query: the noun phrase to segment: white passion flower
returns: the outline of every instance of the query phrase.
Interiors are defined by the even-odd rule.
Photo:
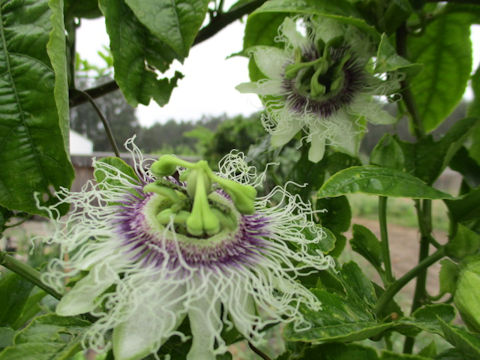
[[[167,154],[152,164],[143,160],[139,151],[130,141],[125,144],[136,156],[135,171],[116,157],[94,162],[97,183],[90,182],[78,193],[63,189],[58,195],[62,202],[72,204],[69,217],[59,219],[53,207],[49,209],[57,229],[49,240],[61,247],[61,256],[48,265],[42,280],[54,289],[65,292],[66,284],[69,288],[56,307],[58,315],[67,316],[89,313],[98,319],[85,334],[84,347],[103,351],[111,346],[116,360],[135,360],[156,353],[165,341],[175,335],[185,338],[178,328],[187,315],[193,342],[186,359],[193,360],[214,360],[216,355],[226,352],[227,346],[221,335],[222,329],[234,327],[254,345],[262,340],[262,328],[270,324],[290,322],[299,330],[309,328],[298,308],[303,304],[315,311],[322,309],[318,299],[295,279],[299,276],[333,266],[333,259],[320,253],[315,253],[310,246],[320,241],[325,234],[311,222],[312,208],[279,186],[265,197],[257,197],[255,187],[261,181],[253,168],[247,165],[242,154],[232,153],[221,161],[219,173],[213,173],[204,161],[190,163]],[[172,176],[180,169],[180,177]]]
[[[315,163],[323,158],[326,144],[334,146],[340,151],[354,155],[358,152],[360,136],[365,130],[365,121],[377,124],[390,124],[396,120],[383,109],[373,95],[381,96],[390,94],[399,87],[399,75],[390,75],[388,80],[382,80],[381,76],[372,74],[372,42],[354,26],[340,23],[331,19],[316,17],[310,17],[306,19],[286,17],[279,29],[279,35],[275,40],[279,43],[283,43],[283,49],[271,46],[256,46],[246,51],[251,54],[259,70],[267,77],[257,81],[238,85],[237,89],[244,93],[257,93],[266,105],[266,112],[262,120],[265,128],[272,134],[271,143],[273,147],[280,147],[286,144],[302,129],[307,133],[307,141],[311,142],[308,158]],[[304,35],[297,29],[297,25],[303,25]]]

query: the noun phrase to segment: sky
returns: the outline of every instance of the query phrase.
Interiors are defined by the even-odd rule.
[[[218,115],[225,114],[232,116],[239,114],[248,115],[262,109],[261,103],[255,94],[242,94],[235,90],[235,86],[243,82],[249,81],[248,74],[248,59],[238,56],[227,59],[228,56],[241,50],[245,23],[237,21],[219,32],[213,37],[191,48],[189,56],[182,64],[176,62],[169,71],[180,70],[185,76],[173,91],[169,103],[162,108],[152,101],[149,106],[139,105],[136,114],[142,126],[150,126],[157,122],[165,122],[170,119],[181,120],[198,120],[204,115]],[[108,45],[109,41],[103,19],[95,20],[82,20],[82,25],[77,32],[77,50],[82,58],[86,59],[93,64],[104,65],[103,60],[98,56],[97,51]],[[472,26],[472,41],[474,45],[474,69],[478,68],[480,61],[480,25]],[[465,97],[472,98],[471,90],[467,90]],[[225,9],[234,1],[227,1]]]

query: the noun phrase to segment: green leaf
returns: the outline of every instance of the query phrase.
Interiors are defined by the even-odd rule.
[[[348,168],[337,173],[327,180],[318,192],[318,197],[334,197],[359,192],[373,195],[399,197],[404,197],[418,199],[451,199],[452,196],[437,190],[427,185],[419,179],[409,174],[394,169],[375,166],[371,165],[365,166],[357,166]]]
[[[468,116],[476,117],[480,117],[480,67],[478,67],[475,72],[471,79],[471,86],[474,96],[473,100],[470,104],[467,111]]]
[[[0,279],[0,327],[8,326],[13,327],[13,325],[17,319],[21,314],[24,307],[33,288],[33,284],[18,275],[14,273],[5,273]]]
[[[111,169],[111,166],[118,170],[119,175],[131,182],[132,184],[137,186],[141,183],[134,169],[123,160],[117,157],[106,157],[97,161],[96,166],[94,172],[94,176],[97,182],[100,183],[104,181],[106,177],[106,172],[115,176],[118,173],[116,171]],[[121,181],[109,180],[113,185],[113,183],[120,184]],[[102,165],[106,164],[107,166]]]
[[[437,356],[436,355],[435,360],[465,360],[465,358],[462,353],[455,349],[451,348],[443,352]]]
[[[474,255],[480,247],[480,235],[461,224],[458,224],[457,230],[455,235],[447,244],[445,249],[448,256],[458,259],[461,259],[469,255]]]
[[[418,355],[423,356],[428,358],[432,358],[436,356],[437,354],[437,349],[435,341],[432,340],[431,342],[418,352]]]
[[[35,214],[46,215],[35,204],[34,193],[38,192],[41,205],[52,205],[58,201],[52,193],[61,186],[66,187],[70,186],[74,176],[73,168],[69,160],[64,139],[68,136],[68,120],[65,116],[66,94],[61,93],[64,89],[62,67],[59,57],[59,19],[58,6],[53,13],[46,0],[28,0],[19,2],[9,2],[1,6],[0,15],[2,40],[0,44],[0,72],[2,76],[0,83],[1,98],[0,103],[0,162],[2,166],[0,173],[0,205],[13,210],[20,210]],[[62,205],[59,209],[61,213],[67,212],[68,206]],[[52,57],[52,63],[47,53],[47,43]],[[52,37],[50,41],[49,37],[50,30]],[[52,16],[54,21],[52,26],[51,20]]]
[[[335,236],[335,245],[334,249],[329,252],[329,256],[330,255],[335,258],[338,258],[341,254],[345,248],[347,242],[347,238],[343,235],[338,233]]]
[[[8,327],[0,327],[0,350],[3,348],[13,344],[13,339],[15,331],[12,328]]]
[[[301,185],[306,184],[306,186],[300,187],[295,187],[291,190],[297,193],[306,201],[308,201],[312,191],[314,191],[320,187],[324,179],[325,168],[323,162],[315,163],[308,160],[308,146],[303,146],[300,159],[295,164],[287,177],[290,180]]]
[[[453,294],[455,293],[456,285],[458,277],[459,269],[457,264],[448,259],[444,259],[440,261],[441,268],[439,275],[440,289],[440,293],[443,294],[448,293]]]
[[[390,323],[379,323],[374,319],[373,315],[362,306],[353,302],[349,302],[343,297],[325,290],[313,289],[312,291],[322,304],[322,310],[318,312],[312,311],[304,307],[300,307],[306,320],[311,327],[303,331],[294,331],[293,326],[287,326],[284,333],[284,337],[290,341],[316,342],[339,341],[344,342],[362,340],[377,335],[393,325]]]
[[[391,168],[399,170],[403,170],[405,166],[405,160],[402,148],[395,138],[395,137],[390,134],[385,134],[379,141],[372,151],[370,155],[370,164],[385,167]]]
[[[48,3],[52,14],[50,18],[52,27],[49,36],[49,40],[47,44],[47,52],[55,75],[54,96],[58,114],[59,125],[63,138],[66,153],[69,154],[69,100],[68,81],[66,47],[66,41],[64,19],[63,0],[49,0]]]
[[[391,351],[383,350],[379,360],[431,360],[431,358],[430,357],[426,357],[419,355],[396,353]]]
[[[99,0],[100,8],[105,16],[106,26],[110,39],[110,47],[114,60],[115,79],[130,105],[135,106],[139,104],[147,105],[152,97],[161,107],[169,101],[171,92],[183,75],[177,71],[171,79],[163,78],[158,80],[156,70],[163,72],[167,70],[171,63],[177,56],[173,50],[159,39],[153,36],[146,27],[142,25],[130,8],[125,4],[124,0]]]
[[[322,289],[313,289],[312,291],[322,303],[322,310],[317,312],[302,306],[301,310],[310,328],[303,331],[295,331],[294,327],[290,325],[286,328],[285,337],[288,341],[319,342],[336,341],[355,341],[374,336],[393,326],[392,323],[378,323],[373,314],[373,308],[377,300],[375,290],[372,283],[365,276],[357,264],[350,262],[344,265],[338,274],[330,273],[322,272],[321,281]]]
[[[375,73],[383,73],[396,71],[400,70],[406,72],[409,76],[416,75],[422,68],[421,64],[411,63],[406,59],[398,55],[395,49],[388,39],[388,37],[386,34],[382,34],[380,42],[377,51],[377,57],[375,65]]]
[[[378,360],[378,356],[376,350],[373,348],[355,344],[329,343],[331,344],[325,344],[314,346],[306,350],[301,360]]]
[[[367,228],[361,225],[355,224],[353,226],[353,237],[350,242],[353,251],[357,252],[373,265],[375,268],[380,268],[383,261],[382,259],[381,246],[380,242],[374,234]]]
[[[74,0],[65,0],[64,2],[65,14],[65,18],[67,21],[75,17],[82,18],[90,18],[88,19],[94,18],[101,17],[102,13],[98,7],[98,0],[84,0],[80,1]]]
[[[127,4],[141,23],[155,36],[175,51],[179,59],[182,60],[188,55],[190,48],[205,17],[208,7],[209,0],[174,0],[168,1],[146,0],[125,0]]]
[[[62,317],[52,314],[40,316],[33,320],[28,326],[17,333],[14,339],[14,344],[4,349],[0,354],[0,360],[67,360],[80,350],[81,335],[91,323],[76,318]]]
[[[480,187],[473,190],[463,196],[456,199],[450,200],[448,199],[444,200],[454,221],[459,222],[463,222],[480,218],[480,206],[477,205],[480,203]]]
[[[442,334],[441,325],[440,321],[447,323],[451,322],[455,317],[455,310],[453,306],[446,304],[434,304],[430,305],[425,305],[415,311],[412,315],[415,321],[415,326],[422,330],[427,331],[431,333]]]
[[[465,360],[472,360],[480,358],[480,339],[478,336],[471,333],[459,327],[448,324],[440,319],[440,322],[445,339],[450,343],[455,346],[455,348],[465,356]]]
[[[462,147],[457,151],[455,155],[451,160],[449,166],[451,169],[456,171],[463,175],[463,179],[471,188],[475,188],[480,185],[480,156],[478,159],[479,161],[477,161],[470,155],[475,155],[473,151],[472,151],[476,137],[475,131],[476,133],[477,131],[480,138],[480,126],[477,124],[471,133],[472,137],[472,144],[469,150],[464,147]],[[478,143],[480,146],[480,139],[478,139]]]
[[[375,38],[379,38],[378,32],[371,26],[366,23],[354,7],[346,0],[340,0],[333,2],[329,0],[274,0],[266,2],[249,16],[248,22],[257,22],[263,24],[268,23],[262,18],[265,14],[274,13],[281,13],[305,15],[316,15],[334,19],[340,22],[353,25],[366,32]],[[249,30],[247,22],[246,36],[250,36]]]
[[[342,233],[348,231],[350,224],[352,216],[351,209],[348,200],[345,196],[342,196],[334,198],[328,198],[318,199],[315,206],[317,210],[324,210],[318,214],[322,226],[326,227],[334,233]]]
[[[449,164],[468,137],[479,119],[470,117],[457,121],[439,141],[434,141],[431,136],[426,138],[421,142],[413,143],[399,141],[404,153],[406,171],[423,180],[428,184],[432,184]]]
[[[411,80],[410,87],[417,106],[419,116],[426,132],[434,130],[451,112],[460,100],[466,88],[472,65],[472,48],[470,40],[470,22],[461,14],[442,14],[429,24],[422,35],[409,37],[408,50],[412,62],[423,64],[423,70]]]

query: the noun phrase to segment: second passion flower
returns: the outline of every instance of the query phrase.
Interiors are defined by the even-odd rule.
[[[313,211],[310,206],[280,187],[265,197],[258,197],[254,185],[259,183],[254,169],[246,164],[241,154],[230,154],[220,164],[220,172],[214,173],[205,162],[190,163],[169,155],[148,166],[130,141],[131,150],[137,157],[135,171],[118,159],[94,162],[97,184],[91,183],[78,193],[65,190],[59,194],[61,201],[72,205],[73,210],[67,218],[56,220],[57,228],[51,241],[61,246],[61,257],[50,263],[43,281],[60,292],[68,281],[73,285],[57,305],[57,314],[68,316],[89,313],[98,318],[85,335],[84,346],[101,351],[111,346],[116,360],[136,360],[157,352],[165,341],[175,335],[184,337],[177,327],[188,317],[192,338],[192,343],[187,360],[211,360],[228,349],[221,335],[223,327],[234,327],[250,342],[257,344],[262,340],[262,329],[269,324],[291,322],[298,330],[309,327],[299,310],[301,304],[315,311],[322,309],[318,299],[295,279],[313,269],[321,270],[333,266],[333,260],[319,252],[312,252],[311,247],[326,235],[310,219]]]
[[[381,105],[374,96],[390,95],[399,88],[399,74],[374,74],[373,67],[374,48],[370,39],[354,26],[323,17],[293,18],[286,17],[279,29],[279,34],[276,40],[279,46],[256,46],[246,50],[253,58],[257,67],[265,77],[257,81],[238,85],[237,90],[246,93],[257,93],[266,105],[266,114],[263,119],[265,128],[272,134],[271,142],[274,147],[280,147],[286,144],[302,129],[307,133],[307,141],[311,143],[309,159],[314,162],[320,161],[323,157],[326,145],[335,146],[337,150],[354,155],[358,150],[360,136],[365,130],[365,121],[377,124],[392,124],[396,119],[381,109]]]

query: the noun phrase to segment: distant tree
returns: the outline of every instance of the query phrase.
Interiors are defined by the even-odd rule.
[[[97,105],[110,124],[114,136],[120,149],[123,149],[122,144],[129,138],[140,131],[140,125],[136,117],[134,108],[127,104],[121,92],[117,90],[95,100]],[[94,151],[109,151],[112,149],[107,137],[101,120],[91,104],[87,102],[72,108],[71,109],[70,123],[73,130],[89,138],[94,143]],[[79,79],[77,88],[82,88],[100,85],[100,84],[112,80],[108,78],[100,78],[102,79],[91,80]]]

